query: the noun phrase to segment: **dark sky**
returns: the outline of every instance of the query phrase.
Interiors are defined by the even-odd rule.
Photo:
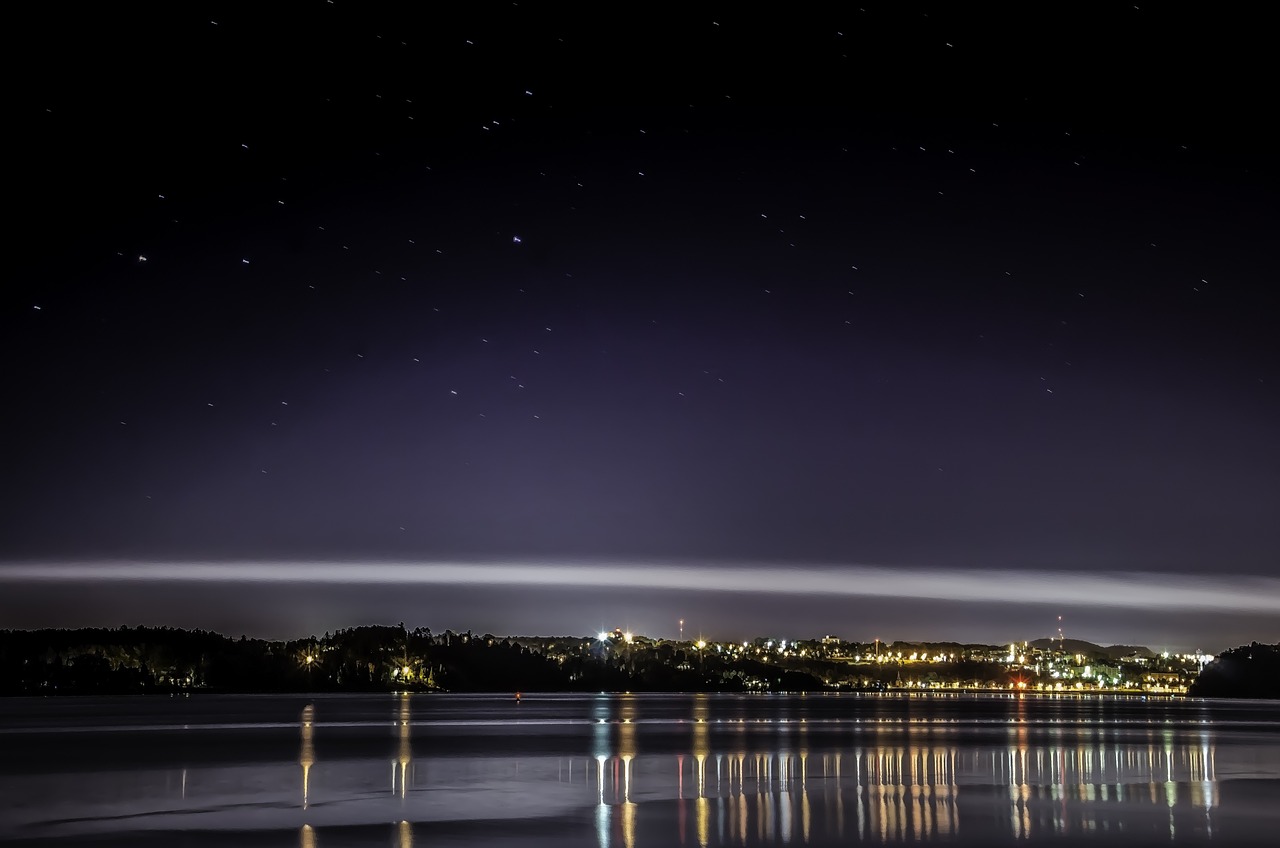
[[[1272,294],[1280,224],[1264,26],[1244,13],[1150,5],[865,3],[834,11],[683,4],[565,10],[535,3],[382,4],[321,2],[26,9],[13,25],[25,53],[10,105],[10,266],[1,315],[5,459],[0,484],[0,626],[165,623],[281,636],[378,621],[503,632],[583,633],[617,624],[673,636],[680,618],[707,634],[1017,640],[1054,634],[1059,613],[1078,638],[1210,649],[1280,638],[1280,359]],[[584,581],[561,565],[598,569],[626,580]],[[406,569],[404,583],[370,576],[380,562]],[[815,570],[832,577],[799,591],[794,580]],[[864,595],[868,570],[893,586]]]

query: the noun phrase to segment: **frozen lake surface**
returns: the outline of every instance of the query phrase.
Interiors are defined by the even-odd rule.
[[[1280,704],[1131,698],[955,695],[552,695],[419,695],[9,699],[0,701],[0,840],[7,844],[129,846],[473,846],[633,848],[637,846],[835,845],[929,841],[984,845],[1026,841],[1136,845],[1167,843],[1273,844],[1280,827]]]

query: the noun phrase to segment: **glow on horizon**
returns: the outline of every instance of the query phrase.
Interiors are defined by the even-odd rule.
[[[685,564],[629,562],[554,564],[543,562],[343,562],[298,560],[269,562],[132,562],[116,561],[0,564],[0,583],[75,583],[136,582],[162,585],[200,582],[357,585],[416,585],[679,591],[839,597],[890,597],[967,602],[993,602],[1144,609],[1280,613],[1280,578],[1232,575],[1207,577],[1140,572],[1076,573],[1058,571],[955,569],[855,565],[827,566]]]

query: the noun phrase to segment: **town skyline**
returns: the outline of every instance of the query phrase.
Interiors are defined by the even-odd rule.
[[[832,635],[804,640],[762,636],[737,642],[698,637],[667,639],[616,629],[591,635],[505,635],[399,625],[367,625],[283,640],[239,639],[215,632],[169,628],[95,628],[0,632],[0,694],[155,694],[169,692],[381,691],[516,691],[543,692],[572,691],[914,691],[1001,690],[1021,692],[1187,694],[1209,664],[1251,655],[1249,645],[1215,654],[1156,652],[1144,646],[1104,646],[1061,638],[996,645],[925,641],[851,641]],[[1269,658],[1279,647],[1263,646]]]

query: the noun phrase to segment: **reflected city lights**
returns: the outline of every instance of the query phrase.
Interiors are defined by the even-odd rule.
[[[631,799],[632,785],[632,765],[637,753],[637,744],[636,740],[637,726],[635,722],[637,715],[636,699],[632,696],[622,696],[618,703],[618,731],[617,756],[622,765],[623,789],[621,811],[621,820],[623,844],[624,848],[635,848],[635,828],[637,805]]]
[[[329,828],[352,824],[379,829],[378,843],[408,847],[432,842],[433,824],[535,819],[580,823],[599,848],[635,848],[646,845],[721,846],[965,841],[971,844],[1103,837],[1128,844],[1239,838],[1241,821],[1280,824],[1280,806],[1248,800],[1266,792],[1259,780],[1280,780],[1280,722],[1271,713],[1237,721],[1245,708],[1218,706],[1215,722],[1204,722],[1197,711],[1152,711],[1138,700],[1095,707],[1029,696],[979,702],[882,698],[677,695],[539,696],[517,707],[508,697],[405,694],[347,702],[325,695],[306,705],[294,700],[275,722],[253,721],[242,750],[271,761],[206,763],[190,760],[195,743],[138,786],[144,815],[177,816],[188,827],[238,809],[244,823],[274,817],[283,842],[313,848],[331,842]],[[318,715],[325,719],[325,764],[318,770],[315,738]],[[213,725],[208,738],[224,741],[227,725]],[[275,750],[258,742],[275,732]],[[167,809],[154,813],[158,795]]]
[[[309,803],[309,776],[311,767],[315,761],[313,736],[314,732],[314,705],[308,704],[301,712],[301,746],[299,760],[302,770],[302,805],[305,810]]]
[[[1147,814],[1136,815],[1132,805],[1146,799],[1146,813],[1162,810],[1171,836],[1176,836],[1181,810],[1192,807],[1202,811],[1204,833],[1212,833],[1216,788],[1215,746],[1209,733],[1192,742],[1154,737],[1150,742],[1114,741],[1091,734],[1063,746],[1032,736],[1024,706],[1016,709],[1006,745],[957,746],[935,731],[893,731],[895,741],[840,748],[790,748],[794,734],[812,738],[807,725],[783,715],[767,720],[773,736],[748,735],[766,748],[737,741],[739,722],[712,719],[708,695],[690,698],[688,750],[654,757],[655,765],[666,756],[673,760],[677,839],[699,844],[791,843],[846,836],[846,813],[853,813],[851,838],[888,842],[953,840],[962,834],[961,794],[965,794],[969,832],[985,833],[999,820],[986,811],[1004,810],[1003,827],[989,834],[993,838],[1025,839],[1110,831],[1126,819],[1150,823]],[[614,839],[612,806],[618,806],[623,846],[634,845],[635,818],[644,810],[633,800],[632,769],[645,760],[636,754],[634,703],[622,697],[603,725],[596,716],[597,819],[601,848]],[[621,793],[610,791],[619,775],[606,764],[621,764]],[[844,723],[859,733],[861,720]]]
[[[408,768],[412,759],[411,744],[411,728],[410,693],[405,692],[397,695],[395,725],[397,729],[398,746],[396,759],[392,761],[391,792],[394,796],[397,792],[401,798],[405,798],[408,781]]]

